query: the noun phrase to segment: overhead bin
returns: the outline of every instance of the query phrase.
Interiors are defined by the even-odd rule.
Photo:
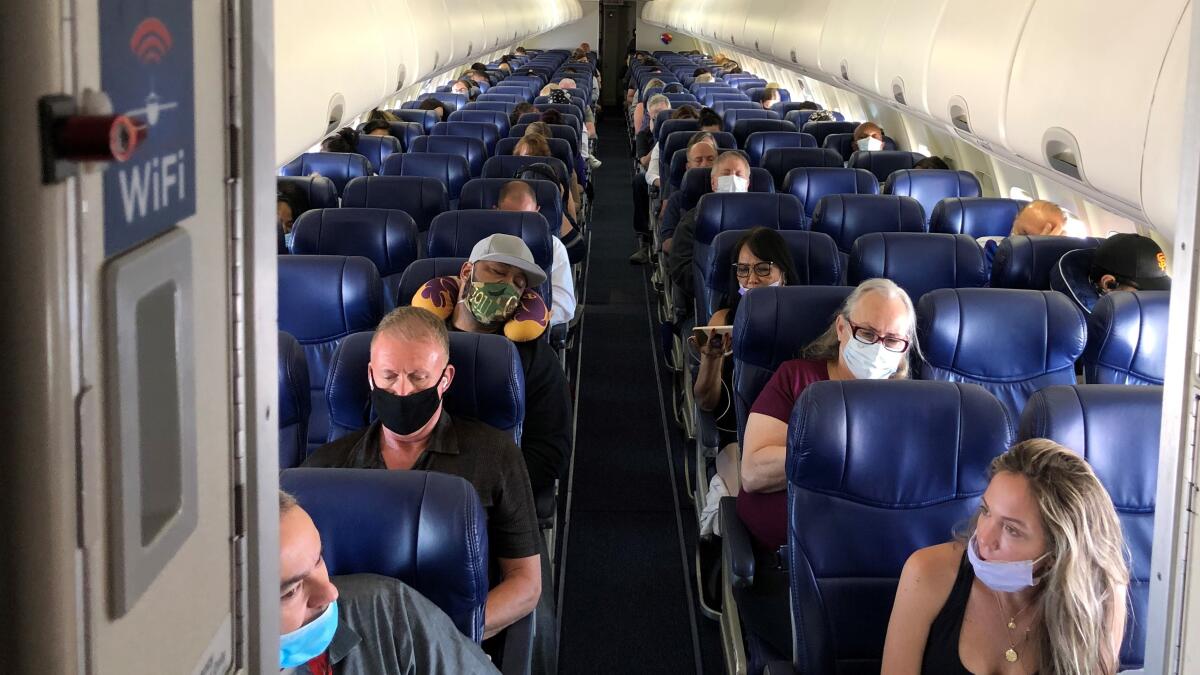
[[[929,110],[926,98],[926,77],[933,40],[948,0],[895,0],[877,51],[873,88],[883,99],[899,103],[912,110],[928,114]]]
[[[812,71],[819,71],[819,52],[824,24],[831,0],[797,0],[793,2],[786,0],[776,0],[778,6],[775,13],[777,17],[772,44],[772,49],[775,59],[785,64],[794,64]]]
[[[1141,197],[1140,173],[1135,169],[1141,165],[1156,83],[1187,0],[1145,0],[1136,6],[1075,0],[1037,0],[1029,16],[1014,58],[1005,112],[1008,148],[1020,157],[1053,170],[1065,178],[1076,179],[1136,207]]]
[[[892,0],[843,0],[829,5],[821,37],[818,58],[820,69],[832,77],[870,91],[874,91],[875,67],[878,50],[892,16]]]
[[[723,18],[716,28],[718,39],[741,49],[746,49],[744,34],[747,16],[751,8],[752,0],[723,0],[718,4],[723,10]],[[756,12],[761,12],[762,7],[758,7],[758,3],[754,3]]]
[[[475,60],[475,58],[489,50],[490,44],[487,29],[487,14],[493,12],[494,3],[490,3],[485,0],[456,0],[455,4],[461,9],[450,23],[450,30],[452,50],[447,63],[456,63]]]
[[[424,79],[434,75],[443,70],[450,64],[454,49],[450,35],[449,15],[444,0],[406,0],[405,15],[402,21],[411,23],[416,33],[415,38],[418,48],[415,55],[416,61],[408,66],[413,75],[413,81]],[[363,25],[387,26],[387,24],[368,20],[360,23]],[[376,7],[386,7],[392,4],[390,0]]]
[[[1166,58],[1155,86],[1140,170],[1142,210],[1149,221],[1161,235],[1169,241],[1174,241],[1178,211],[1178,201],[1182,161],[1181,142],[1184,125],[1187,67],[1192,18],[1192,9],[1189,3],[1170,41]]]
[[[741,46],[756,56],[769,59],[773,56],[772,45],[777,24],[781,15],[786,13],[787,9],[792,3],[787,0],[758,0],[753,7],[754,12],[747,12],[742,40],[745,44]]]

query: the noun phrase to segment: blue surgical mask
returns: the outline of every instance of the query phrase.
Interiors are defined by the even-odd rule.
[[[338,612],[337,601],[330,603],[326,610],[310,623],[280,637],[280,665],[281,669],[298,667],[323,653],[327,649],[335,634],[338,624]]]
[[[993,591],[1009,593],[1017,592],[1036,585],[1039,580],[1033,577],[1033,567],[1048,555],[1048,553],[1035,560],[1016,561],[1012,562],[984,561],[978,555],[976,537],[973,533],[967,544],[968,558],[976,577],[985,585]]]
[[[871,344],[865,344],[851,336],[843,349],[843,360],[850,371],[856,379],[865,380],[880,380],[890,378],[897,370],[905,353],[891,351],[884,348],[882,341]]]
[[[284,234],[284,243],[287,250],[291,252],[295,236],[295,229],[289,232]]]

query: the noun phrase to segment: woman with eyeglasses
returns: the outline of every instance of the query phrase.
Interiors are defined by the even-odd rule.
[[[785,466],[788,423],[795,402],[810,383],[826,380],[875,379],[901,379],[909,377],[909,354],[917,353],[915,307],[906,292],[888,279],[870,279],[857,286],[847,298],[827,331],[802,350],[799,358],[782,363],[753,404],[746,423],[741,458],[741,490],[737,498],[736,511],[755,542],[756,557],[762,556],[764,564],[756,565],[755,596],[763,602],[745,603],[756,608],[741,615],[744,625],[782,654],[791,653],[791,640],[786,571],[776,569],[775,554],[787,542],[787,504]]]

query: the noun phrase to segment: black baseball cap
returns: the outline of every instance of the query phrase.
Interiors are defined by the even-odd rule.
[[[1141,290],[1170,290],[1171,280],[1168,273],[1166,257],[1161,248],[1150,238],[1135,234],[1122,233],[1113,235],[1104,240],[1096,249],[1091,263],[1090,278],[1095,281],[1105,274],[1116,276],[1119,281],[1131,283]]]

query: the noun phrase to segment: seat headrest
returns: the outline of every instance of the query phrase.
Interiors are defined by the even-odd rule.
[[[356,152],[366,157],[371,167],[371,173],[380,173],[385,161],[392,155],[402,153],[403,149],[400,140],[392,136],[375,136],[359,133],[356,145]]]
[[[854,288],[843,286],[786,286],[759,288],[746,294],[740,304],[735,319],[733,348],[735,361],[750,364],[773,371],[784,361],[797,357],[801,349],[827,330],[835,317],[836,312]]]
[[[989,280],[982,251],[974,239],[965,235],[959,235],[901,232],[879,232],[862,235],[853,243],[848,272],[848,283],[853,286],[872,278],[886,278],[893,281],[907,292],[914,303],[926,293],[939,288],[972,288],[985,286]]]
[[[372,175],[371,166],[366,157],[357,153],[338,153],[317,152],[313,153],[304,153],[279,169],[280,176],[309,176],[315,174],[329,178],[337,189],[339,195],[343,193],[347,185],[353,178]]]
[[[372,330],[383,316],[383,294],[379,274],[375,266],[368,258],[356,256],[314,255],[284,255],[278,257],[278,322],[280,330],[288,332],[302,345],[332,341],[361,330]]]
[[[334,209],[316,209],[306,212],[296,221],[293,253],[317,255],[357,255],[369,258],[383,277],[400,274],[417,256],[417,231],[415,221],[407,213],[397,210],[347,207]]]
[[[991,277],[992,287],[1043,290],[1050,288],[1050,272],[1061,257],[1069,251],[1080,249],[1094,249],[1099,243],[1100,239],[1047,236],[1016,235],[1007,237],[999,243],[993,262]]]
[[[666,136],[666,141],[660,149],[660,160],[672,157],[676,151],[686,148],[688,142],[697,131],[675,131]],[[719,149],[735,149],[737,145],[734,136],[727,132],[713,132],[713,136]]]
[[[457,200],[461,193],[462,188],[470,176],[470,168],[466,158],[456,154],[436,153],[410,153],[390,156],[384,163],[382,175],[415,176],[435,179],[446,186],[449,200]]]
[[[526,243],[536,263],[548,273],[552,264],[553,252],[549,227],[546,220],[539,212],[511,212],[488,209],[461,209],[440,214],[434,221],[429,230],[427,257],[468,257],[476,243],[492,234],[501,233],[519,237]]]
[[[892,195],[852,194],[830,194],[820,199],[814,212],[811,229],[829,234],[843,252],[849,253],[855,240],[860,236],[873,232],[925,232],[924,212],[919,202],[911,198]]]
[[[975,238],[994,236],[1005,237],[1010,234],[1013,222],[1022,204],[1019,200],[1004,198],[972,197],[974,198],[946,198],[936,204],[930,218],[930,231],[940,233],[965,234]]]
[[[926,156],[920,153],[896,150],[882,150],[880,151],[856,151],[850,156],[847,165],[853,168],[861,168],[872,172],[881,183],[885,183],[892,172],[911,168]]]
[[[384,471],[363,469],[296,468],[281,472],[280,487],[293,495],[309,515],[320,532],[323,558],[331,575],[373,573],[402,580],[443,610],[463,633],[478,643],[483,635],[484,604],[488,593],[488,546],[485,514],[473,486],[461,477],[426,471]]]
[[[469,97],[465,94],[460,94],[448,92],[437,92],[420,94],[417,98],[418,103],[419,102],[429,98],[435,98],[443,104],[447,115],[465,106],[469,101]]]
[[[502,178],[479,178],[470,180],[464,187],[459,205],[459,210],[482,210],[495,209],[503,186],[515,179],[510,176]],[[558,185],[548,180],[523,180],[532,188],[542,216],[549,227],[549,222],[561,223],[562,215],[562,198]],[[520,157],[512,157],[513,160],[530,160],[546,162],[548,158]],[[512,162],[517,167],[527,165],[520,162]],[[509,160],[508,156],[500,158],[493,158],[489,160],[500,159]]]
[[[816,382],[807,387],[795,406],[789,426],[786,468],[789,486],[868,507],[891,509],[920,508],[982,494],[988,484],[987,469],[993,458],[1007,450],[1011,437],[1005,411],[994,397],[976,384],[906,380],[850,380]],[[861,541],[857,546],[864,554],[857,563],[870,568],[873,558],[865,549],[880,543]],[[855,558],[842,552],[830,554],[847,563]]]
[[[801,204],[794,196],[785,194],[746,193],[710,193],[701,197],[696,207],[697,211],[695,241],[699,244],[709,245],[718,233],[726,230],[751,228],[757,226],[763,226],[778,230],[799,230],[808,229]]]
[[[356,207],[394,209],[403,211],[412,217],[420,231],[427,230],[432,219],[449,208],[449,199],[446,186],[439,180],[421,176],[389,176],[363,176],[353,180],[347,185],[343,199],[343,207]]]
[[[791,122],[775,119],[741,119],[733,127],[734,136],[740,147],[744,146],[748,137],[753,133],[770,131],[779,132],[789,132],[798,133],[796,127]]]
[[[760,166],[763,156],[767,150],[778,148],[816,148],[816,141],[811,135],[792,131],[756,131],[746,136],[742,146],[750,157],[752,166]]]
[[[977,197],[981,196],[981,187],[977,178],[968,171],[901,169],[890,174],[882,192],[892,194],[912,197],[921,203],[928,219],[932,215],[935,207],[941,200],[949,198]]]
[[[794,116],[790,121],[798,125],[801,131],[812,134],[817,141],[818,146],[823,145],[826,136],[835,133],[853,133],[860,123],[843,121],[829,121],[811,122],[806,121],[813,111],[809,111],[809,115],[804,115],[799,111],[787,114],[786,118]]]
[[[311,411],[310,384],[305,353],[296,340],[288,333],[280,331],[278,343],[279,449],[279,467],[283,469],[299,466],[306,457],[308,419]]]
[[[843,168],[843,159],[834,151],[826,148],[808,147],[798,148],[774,148],[765,151],[761,159],[761,166],[769,171],[775,179],[777,189],[782,189],[784,180],[788,172],[797,168],[823,167],[828,168]]]
[[[434,153],[459,155],[467,159],[471,177],[478,176],[488,155],[488,148],[481,139],[459,136],[423,136],[414,140],[410,153]]]
[[[821,198],[831,194],[878,194],[879,190],[878,180],[867,170],[836,167],[800,167],[788,170],[783,182],[783,190],[796,196],[803,204],[807,216],[812,217]]]
[[[507,134],[510,124],[508,116],[506,114],[495,111],[472,109],[462,109],[456,111],[449,116],[448,120],[452,122],[474,122],[489,123],[496,127],[499,134],[503,135]]]
[[[430,133],[439,120],[436,113],[431,110],[423,110],[412,108],[404,108],[390,111],[404,121],[420,124],[424,134]]]
[[[752,101],[746,100],[734,100],[732,101],[715,101],[710,107],[723,118],[726,113],[732,110],[750,110],[761,109],[761,105]]]
[[[1170,291],[1113,291],[1101,297],[1088,318],[1088,341],[1083,357],[1085,380],[1090,383],[1115,384],[1141,384],[1162,385],[1164,380],[1168,333]]]
[[[327,177],[316,175],[310,176],[281,176],[277,178],[277,185],[293,185],[305,196],[310,209],[325,208],[336,208],[338,204],[338,190],[334,183]]]
[[[787,285],[838,285],[841,280],[841,263],[836,246],[830,237],[821,233],[796,230],[785,230],[779,232],[790,252],[798,278],[786,280]],[[749,230],[730,230],[719,233],[713,240],[711,261],[705,274],[706,284],[710,291],[710,297],[715,299],[736,290],[731,286],[731,266],[734,262],[734,250],[738,241],[747,234]],[[720,306],[712,306],[709,312],[715,312]]]
[[[681,209],[685,211],[695,207],[701,197],[711,192],[711,168],[698,168],[696,169],[688,169],[683,175],[681,180],[680,189],[683,194],[681,205]],[[755,167],[751,169],[749,192],[760,193],[774,193],[773,180],[765,169]]]
[[[752,108],[737,108],[726,111],[722,118],[723,126],[723,131],[733,132],[735,124],[740,120],[760,119],[781,120],[780,116],[773,111],[767,110],[760,107],[754,107]]]
[[[432,129],[431,136],[454,136],[478,139],[483,143],[489,156],[493,153],[496,143],[500,137],[499,131],[494,124],[486,122],[451,121],[447,122],[440,122]]]

